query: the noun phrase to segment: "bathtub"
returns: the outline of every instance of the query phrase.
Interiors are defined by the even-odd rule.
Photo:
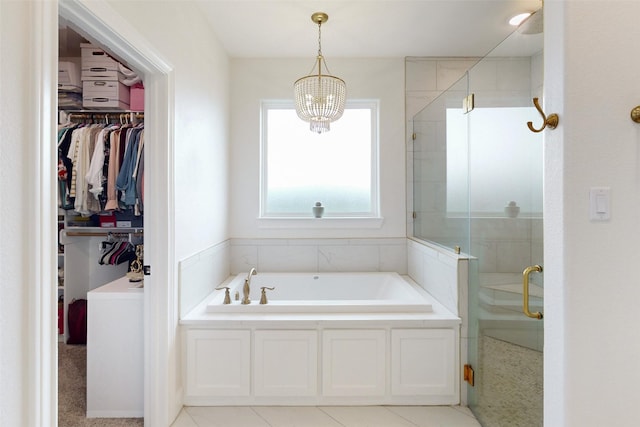
[[[237,291],[242,299],[242,289],[247,273],[228,278],[222,285],[230,288],[232,304],[223,305],[224,291],[216,290],[181,319],[185,381],[183,403],[192,406],[232,406],[271,405],[300,406],[345,405],[456,405],[460,403],[460,319],[409,278],[395,273],[259,273],[251,279],[251,304],[243,305],[233,297]],[[268,304],[259,305],[261,286],[275,287],[274,291],[267,291]]]
[[[225,291],[219,290],[209,301],[205,310],[210,313],[428,313],[432,312],[432,304],[426,295],[420,293],[408,282],[395,272],[373,272],[369,273],[259,273],[251,278],[250,304],[241,304],[244,283],[247,273],[239,274],[225,286],[230,287],[231,304],[223,304]],[[260,304],[261,287],[273,287],[273,290],[267,290],[267,304]]]

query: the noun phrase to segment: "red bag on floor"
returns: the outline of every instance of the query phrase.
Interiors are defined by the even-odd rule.
[[[87,338],[87,299],[74,299],[69,305],[67,317],[68,317],[68,330],[69,336],[66,344],[86,344]]]
[[[64,322],[63,320],[64,316],[63,303],[58,303],[58,333],[59,335],[64,333]]]

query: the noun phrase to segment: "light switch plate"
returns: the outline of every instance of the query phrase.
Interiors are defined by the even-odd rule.
[[[590,190],[590,206],[589,210],[590,220],[595,221],[606,221],[610,219],[611,212],[610,187],[592,187]]]

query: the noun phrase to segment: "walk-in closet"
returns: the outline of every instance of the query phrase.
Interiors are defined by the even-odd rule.
[[[145,149],[144,84],[142,76],[103,46],[91,41],[91,37],[60,17],[58,68],[58,167],[57,171],[58,195],[58,331],[58,426],[90,425],[143,425],[144,379],[143,359],[144,341],[143,317],[144,267],[144,153]]]

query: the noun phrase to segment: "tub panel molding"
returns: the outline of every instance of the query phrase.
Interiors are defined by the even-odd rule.
[[[255,396],[315,396],[317,392],[318,346],[318,333],[314,330],[256,330],[254,334],[255,349],[253,358],[254,376],[253,380]]]
[[[186,393],[190,396],[250,396],[250,368],[251,332],[247,330],[236,330],[232,331],[218,330],[188,330],[186,334],[187,372],[187,382]]]
[[[453,330],[439,329],[393,329],[391,333],[391,377],[392,381],[391,390],[393,395],[450,395],[458,393],[459,375],[457,354],[453,353],[456,347],[454,342],[456,335]]]
[[[385,380],[386,356],[386,330],[324,330],[323,335],[323,396],[384,396],[386,384]]]
[[[460,403],[459,372],[459,329],[456,322],[425,329],[425,320],[405,323],[406,327],[386,327],[381,323],[376,329],[366,326],[372,321],[350,322],[341,317],[339,323],[320,321],[311,322],[317,329],[296,329],[297,322],[275,320],[268,330],[261,327],[266,321],[258,321],[249,329],[217,329],[200,325],[186,326],[186,383],[184,405],[203,406],[283,405],[297,406],[320,405],[455,405]],[[241,321],[244,326],[253,325],[253,321]]]

